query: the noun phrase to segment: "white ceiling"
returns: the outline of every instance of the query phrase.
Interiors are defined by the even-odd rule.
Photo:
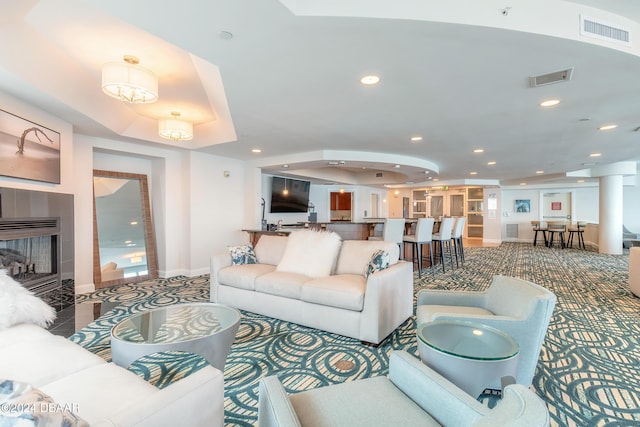
[[[629,0],[521,0],[517,2],[461,0],[447,2],[404,0],[393,1],[247,0],[124,1],[74,0],[0,0],[0,90],[72,123],[77,133],[123,139],[143,144],[167,144],[250,161],[271,173],[305,176],[321,181],[343,181],[370,185],[432,182],[509,184],[542,181],[567,182],[566,172],[584,169],[592,162],[603,164],[640,159],[640,43],[640,2]],[[99,86],[102,63],[118,60],[125,54],[133,54],[160,78],[160,100],[155,104],[133,107],[103,95]],[[580,14],[631,30],[631,47],[579,35]],[[157,121],[175,109],[195,124],[195,139],[177,144],[157,137]],[[572,81],[535,88],[528,87],[528,77],[574,66]],[[371,88],[359,84],[361,75],[377,73],[382,81]],[[562,100],[556,108],[544,109],[537,104],[552,97]],[[597,131],[598,125],[618,123],[613,131]],[[408,141],[415,134],[425,138],[419,144]],[[328,166],[331,161],[345,161],[344,165]],[[232,33],[232,39],[221,38],[221,32]],[[484,148],[483,154],[473,154],[474,148]],[[595,160],[588,155],[597,152],[603,155]]]

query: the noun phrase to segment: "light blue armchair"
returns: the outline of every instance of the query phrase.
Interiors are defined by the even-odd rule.
[[[376,377],[338,384],[288,395],[276,376],[266,377],[260,381],[258,427],[324,426],[328,427],[418,426],[486,427],[490,426],[517,427],[549,426],[549,415],[546,405],[530,390],[517,384],[507,386],[500,402],[492,409],[483,405],[411,355],[403,351],[396,351],[391,354],[390,361],[389,377]]]
[[[484,324],[500,330],[513,337],[519,345],[519,355],[516,382],[529,387],[532,382],[542,346],[556,301],[556,296],[548,290],[536,284],[518,278],[502,276],[495,276],[489,288],[483,292],[428,290],[420,290],[417,295],[417,303],[416,316],[418,325],[436,320],[454,319]],[[491,388],[500,389],[500,384],[487,385]]]

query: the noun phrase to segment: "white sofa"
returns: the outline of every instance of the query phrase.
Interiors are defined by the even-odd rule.
[[[332,264],[331,274],[324,277],[314,277],[280,270],[289,239],[295,237],[262,235],[255,248],[258,264],[233,265],[230,254],[212,255],[210,277],[211,301],[225,304],[252,312],[339,334],[377,345],[413,314],[413,272],[411,263],[399,260],[399,249],[397,243],[380,241],[348,240],[341,242]],[[389,267],[365,277],[365,270],[373,253],[379,250],[387,251],[390,257]],[[299,266],[302,271],[307,267],[312,270],[313,257],[309,256],[318,247],[311,245],[307,249],[307,263]]]
[[[0,331],[0,378],[27,383],[49,396],[55,403],[51,410],[68,409],[92,426],[153,426],[166,425],[223,426],[223,375],[218,369],[208,366],[162,389],[157,388],[128,370],[106,362],[100,357],[61,336],[56,336],[39,326],[29,323],[20,323]]]

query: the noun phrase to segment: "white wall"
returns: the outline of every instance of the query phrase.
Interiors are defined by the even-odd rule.
[[[623,186],[623,224],[630,230],[636,233],[640,233],[640,174],[635,176],[635,186]]]

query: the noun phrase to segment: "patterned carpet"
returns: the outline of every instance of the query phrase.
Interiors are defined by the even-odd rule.
[[[533,281],[553,291],[558,298],[532,388],[548,403],[552,426],[640,426],[640,300],[628,291],[628,254],[615,256],[575,249],[562,250],[516,243],[506,243],[496,248],[467,248],[465,267],[444,273],[439,269],[434,278],[429,274],[415,280],[416,290],[423,288],[467,290],[484,290],[495,274],[514,276]],[[377,348],[364,346],[358,341],[243,311],[241,325],[225,367],[225,425],[253,426],[257,418],[257,382],[264,376],[277,374],[290,392],[361,378],[387,374],[389,353],[398,348],[417,355],[414,318],[409,319]],[[138,311],[181,302],[208,300],[209,284],[207,275],[194,278],[178,277],[104,289],[77,297],[77,302],[102,301],[117,306],[69,338],[110,361],[109,330],[117,322]],[[129,368],[160,388],[202,367],[206,362],[198,356],[173,353],[160,353],[140,359]]]

